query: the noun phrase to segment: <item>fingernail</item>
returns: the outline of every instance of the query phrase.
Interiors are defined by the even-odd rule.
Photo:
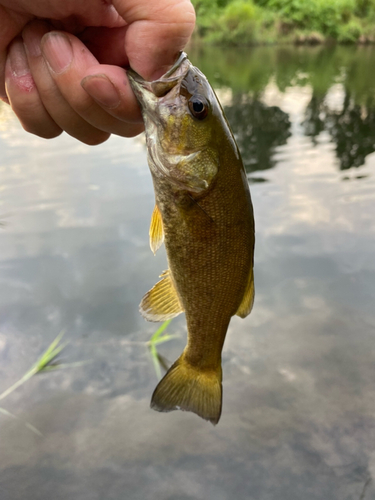
[[[10,49],[9,54],[9,60],[11,69],[13,76],[19,78],[30,74],[30,71],[26,55],[25,49],[23,43],[21,39],[16,39],[13,43]]]
[[[82,86],[91,97],[96,100],[99,104],[103,106],[111,109],[115,108],[120,104],[121,100],[120,96],[116,88],[106,75],[102,74],[96,75],[91,75],[84,78],[81,83]]]
[[[53,72],[58,74],[62,73],[68,69],[73,59],[73,50],[69,38],[65,34],[58,32],[50,32],[43,36],[41,46],[42,44],[42,52],[48,65],[49,65]]]

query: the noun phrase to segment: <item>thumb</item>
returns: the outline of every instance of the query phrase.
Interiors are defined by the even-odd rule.
[[[189,40],[195,25],[195,12],[190,0],[113,0],[113,5],[128,25],[125,37],[125,51],[129,61],[129,66],[146,79],[151,80],[158,78],[174,63],[178,54],[185,46]]]

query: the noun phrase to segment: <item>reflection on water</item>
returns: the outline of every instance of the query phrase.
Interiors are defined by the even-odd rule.
[[[274,157],[275,147],[285,144],[290,134],[290,122],[287,113],[283,112],[278,106],[267,106],[256,98],[249,98],[237,93],[233,98],[231,105],[225,108],[225,112],[234,132],[244,163],[247,172],[252,172],[260,170],[265,170],[274,167],[276,163]]]
[[[154,258],[148,246],[148,228],[154,197],[142,139],[126,140],[114,137],[99,147],[89,148],[65,136],[49,142],[25,134],[4,105],[0,106],[0,224],[0,295],[0,392],[21,376],[61,329],[70,341],[66,354],[68,361],[91,360],[82,367],[36,378],[1,402],[3,406],[40,429],[45,437],[39,438],[22,425],[0,414],[0,500],[35,498],[106,500],[132,499],[225,500],[232,497],[241,500],[368,500],[375,497],[375,311],[375,234],[374,77],[375,50],[371,47],[283,48],[226,51],[211,48],[191,51],[191,58],[211,79],[225,108],[241,149],[250,181],[268,181],[252,184],[257,234],[255,262],[256,302],[250,318],[232,320],[223,353],[224,399],[222,419],[216,429],[190,413],[159,414],[148,409],[149,399],[157,380],[145,344],[157,326],[143,321],[138,312],[139,299],[154,283],[167,262],[161,249]],[[172,362],[184,348],[185,320],[179,317],[170,326],[180,337],[162,346],[161,353]]]
[[[375,107],[357,104],[351,96],[351,92],[347,90],[342,100],[342,106],[338,109],[331,109],[325,98],[313,94],[311,100],[306,109],[305,116],[303,123],[306,135],[311,136],[313,140],[322,132],[326,130],[330,133],[332,140],[336,145],[336,154],[340,163],[340,169],[344,170],[364,165],[367,156],[375,151]]]
[[[227,115],[237,139],[248,172],[272,168],[276,162],[273,156],[275,147],[285,144],[290,134],[290,124],[289,115],[278,106],[269,106],[263,101],[269,84],[275,84],[279,92],[288,93],[291,88],[304,87],[310,92],[311,98],[305,109],[303,122],[304,132],[316,145],[316,139],[324,130],[329,132],[332,142],[336,144],[336,153],[341,170],[362,166],[367,156],[375,151],[375,85],[373,74],[369,69],[375,66],[375,54],[371,47],[348,47],[287,48],[281,49],[263,48],[254,50],[249,53],[239,53],[235,56],[231,53],[218,59],[211,54],[212,48],[202,53],[193,54],[203,70],[219,88],[228,87],[232,90],[232,97],[225,107]],[[246,59],[246,65],[242,62]]]
[[[336,153],[340,161],[340,167],[342,170],[360,166],[365,163],[366,156],[375,151],[375,109],[371,107],[359,106],[351,97],[349,92],[347,92],[344,100],[342,112],[328,112],[326,119],[327,127],[331,134],[332,138],[336,144]]]

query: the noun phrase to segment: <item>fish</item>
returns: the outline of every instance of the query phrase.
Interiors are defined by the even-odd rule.
[[[141,109],[145,127],[148,162],[154,185],[155,203],[150,226],[150,247],[154,254],[164,241],[169,268],[160,275],[161,280],[142,298],[139,311],[147,321],[165,321],[185,312],[187,327],[187,344],[181,355],[158,384],[151,398],[151,408],[161,412],[167,412],[178,409],[192,412],[215,425],[220,419],[222,408],[222,377],[221,354],[230,319],[234,314],[244,318],[251,312],[254,300],[254,279],[253,270],[255,235],[253,209],[247,177],[236,142],[217,96],[203,73],[191,63],[186,54],[182,51],[173,67],[157,80],[148,82],[130,68],[127,75]]]

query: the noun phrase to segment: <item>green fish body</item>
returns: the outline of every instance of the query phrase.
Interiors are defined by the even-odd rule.
[[[222,401],[222,384],[221,353],[230,319],[235,314],[244,317],[250,313],[254,298],[253,261],[255,235],[253,211],[247,179],[240,155],[232,133],[216,95],[203,74],[182,54],[172,69],[157,81],[148,82],[130,70],[129,79],[140,104],[145,124],[149,166],[153,177],[156,203],[150,227],[150,247],[155,253],[164,240],[170,269],[161,275],[161,279],[144,297],[140,306],[141,314],[149,321],[164,321],[185,312],[189,339],[184,351],[157,386],[152,397],[151,407],[159,411],[184,410],[193,412],[215,424],[220,420]]]

